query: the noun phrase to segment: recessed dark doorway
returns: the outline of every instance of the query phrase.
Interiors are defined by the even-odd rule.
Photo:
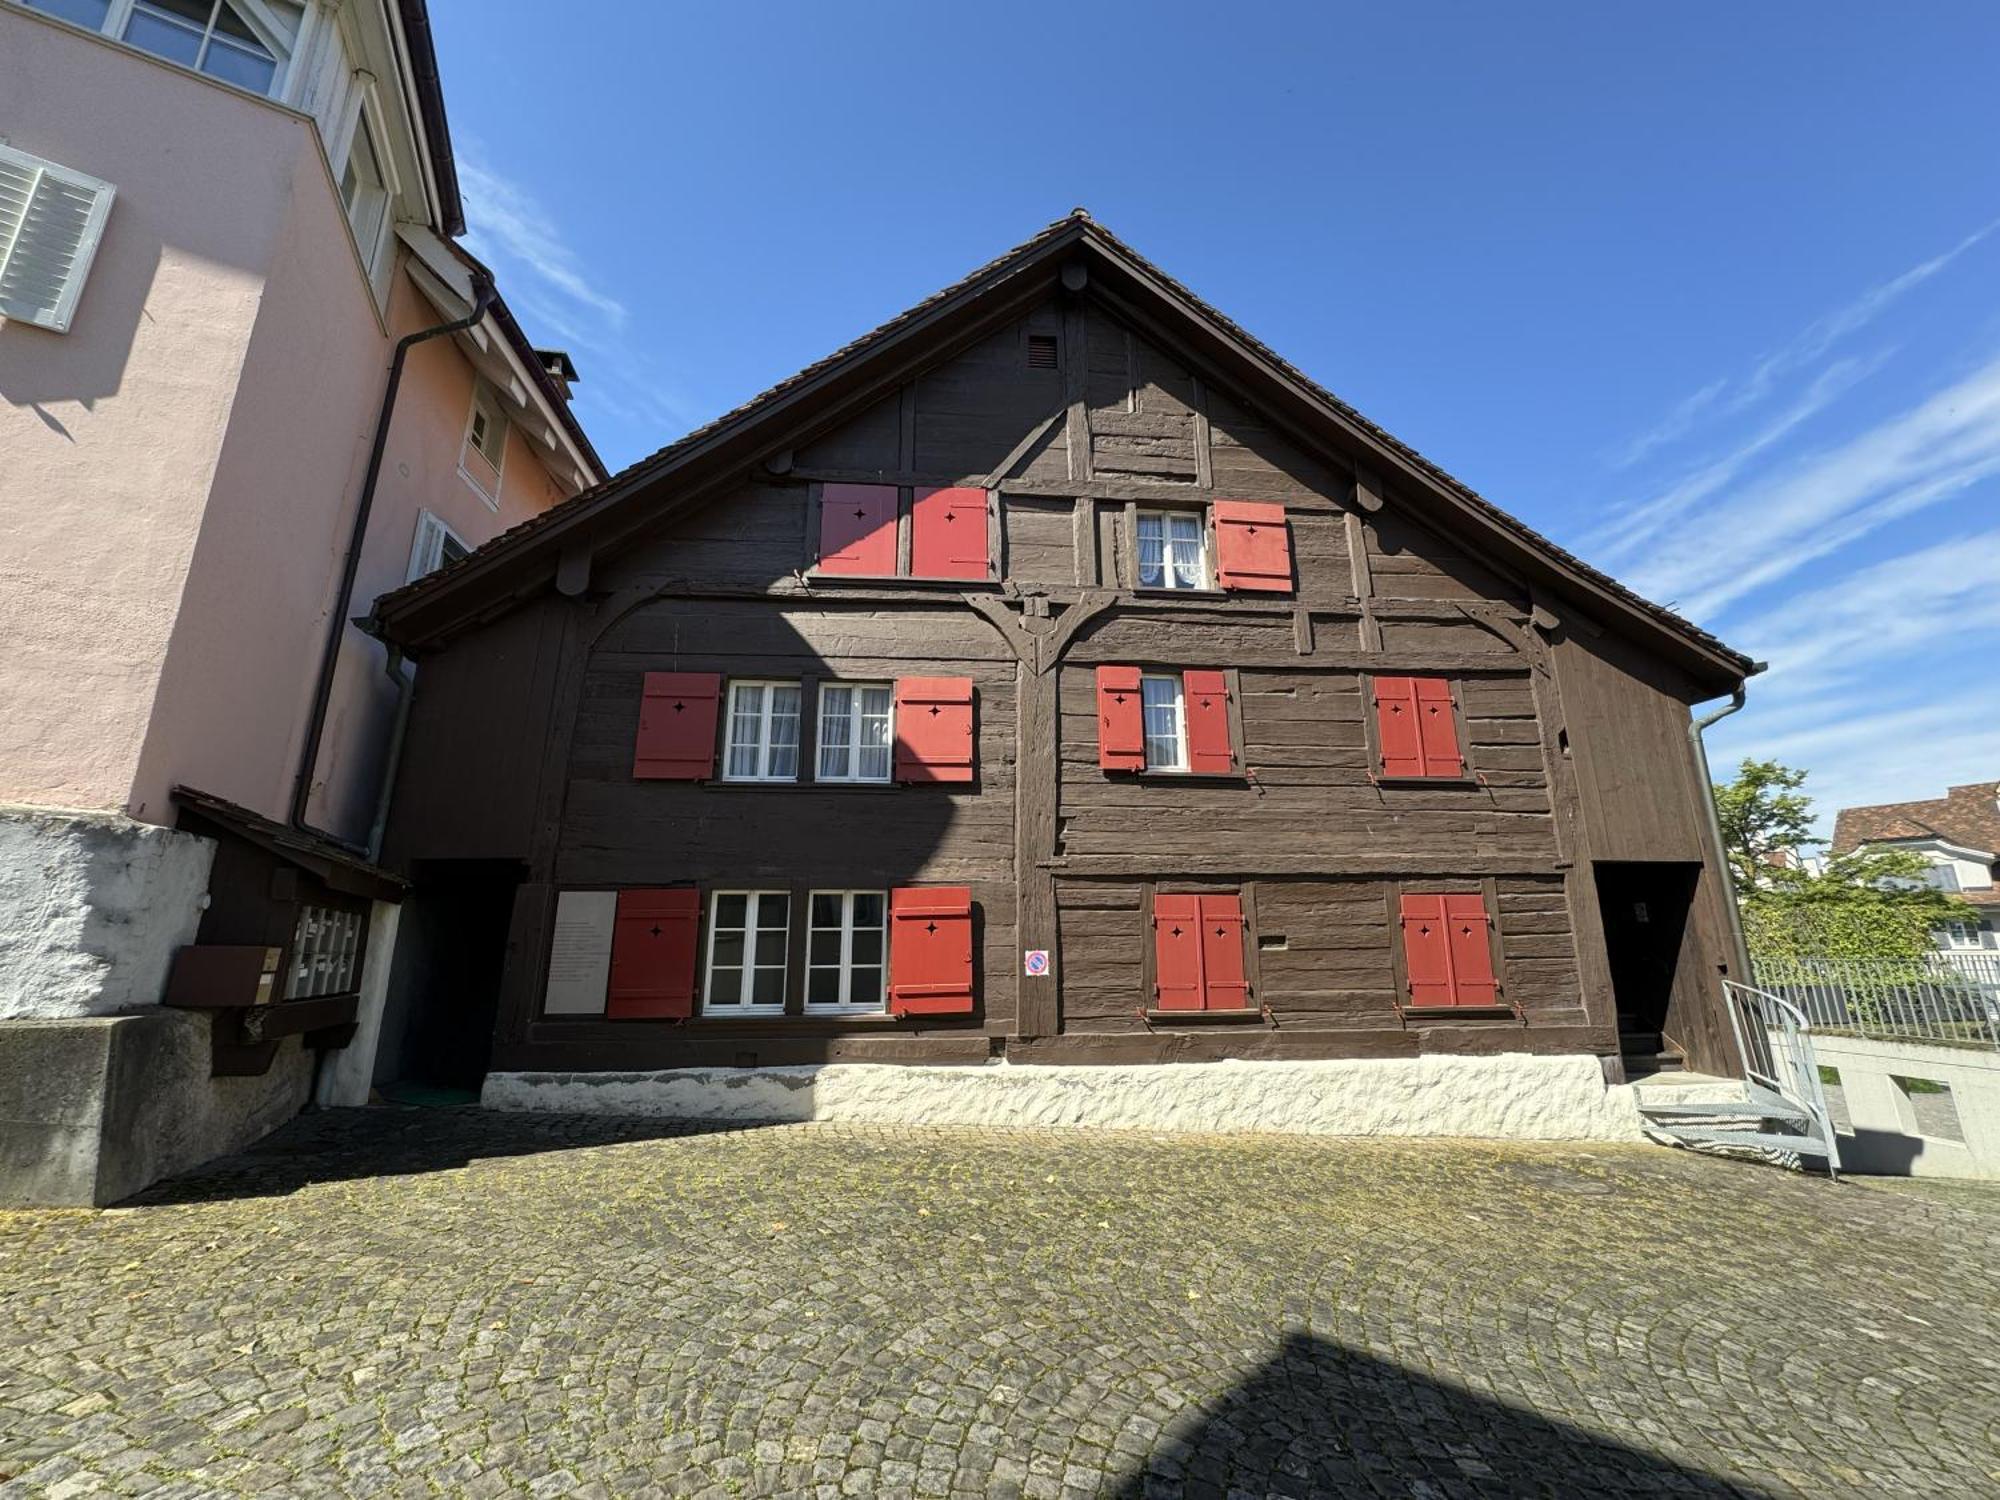
[[[422,1096],[462,1094],[475,1098],[484,1077],[493,1039],[504,955],[515,894],[525,872],[512,861],[418,861],[413,890],[404,904],[375,1070],[375,1085],[388,1094],[417,1085]]]
[[[1665,1034],[1669,1009],[1679,974],[1688,921],[1700,874],[1699,864],[1671,862],[1600,862],[1594,866],[1623,1055],[1629,1076],[1684,1067],[1684,1055]]]

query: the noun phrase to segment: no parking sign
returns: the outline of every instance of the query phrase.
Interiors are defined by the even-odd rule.
[[[1049,971],[1049,954],[1047,950],[1032,950],[1024,950],[1024,974],[1028,977],[1046,977]]]

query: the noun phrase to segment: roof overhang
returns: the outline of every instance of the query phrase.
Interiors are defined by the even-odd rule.
[[[1264,412],[1304,443],[1345,463],[1364,462],[1379,470],[1399,504],[1445,534],[1470,542],[1553,598],[1572,601],[1597,624],[1617,628],[1682,668],[1696,688],[1732,692],[1754,670],[1751,659],[1596,571],[1508,515],[1367,420],[1080,212],[741,407],[586,492],[499,537],[455,565],[377,600],[375,623],[381,633],[414,655],[548,587],[564,552],[595,551],[692,507],[766,458],[865,409],[916,374],[1018,316],[1062,285],[1078,286],[1136,329],[1166,342],[1203,376]]]

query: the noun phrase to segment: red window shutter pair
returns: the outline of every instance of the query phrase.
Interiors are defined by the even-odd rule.
[[[1450,681],[1434,677],[1375,677],[1374,696],[1380,751],[1378,774],[1385,778],[1458,778],[1464,774],[1464,761],[1458,741]]]
[[[1183,699],[1188,769],[1191,774],[1228,775],[1237,769],[1229,721],[1227,676],[1223,671],[1192,669],[1182,673]],[[1146,769],[1140,668],[1125,666],[1099,666],[1096,671],[1100,740],[1100,768],[1127,771]]]
[[[1238,895],[1179,895],[1161,894],[1154,897],[1155,993],[1158,1010],[1246,1010],[1250,1003],[1244,956],[1245,921]]]
[[[712,776],[722,678],[716,673],[646,673],[632,775],[637,779],[696,780]]]
[[[1411,1007],[1492,1006],[1500,1003],[1490,944],[1490,921],[1482,895],[1474,894],[1404,894],[1401,899],[1401,926]]]
[[[1293,589],[1292,559],[1284,507],[1280,504],[1218,499],[1213,507],[1218,581],[1224,590],[1290,593]]]
[[[968,887],[931,886],[894,889],[890,904],[890,1011],[897,1015],[969,1015],[974,1009],[972,958],[972,895]]]
[[[691,888],[633,889],[618,891],[605,1015],[609,1019],[682,1019],[693,1015],[700,904],[698,892]]]
[[[884,485],[826,484],[821,489],[818,569],[823,573],[891,577],[897,574],[897,487]],[[911,576],[919,577],[985,580],[990,574],[987,491],[978,487],[918,488],[911,510]]]
[[[973,684],[970,678],[960,677],[899,678],[895,688],[895,712],[894,773],[897,781],[915,783],[945,782],[962,783],[974,780]]]

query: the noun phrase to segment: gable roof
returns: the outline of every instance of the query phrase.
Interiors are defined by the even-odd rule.
[[[1082,267],[1089,292],[1116,315],[1222,374],[1224,384],[1318,446],[1373,454],[1401,507],[1446,534],[1470,536],[1532,579],[1675,660],[1696,682],[1723,692],[1738,686],[1757,664],[1681,617],[1637,595],[1497,507],[1327,391],[1078,209],[1014,249],[747,402],[597,485],[505,532],[457,562],[378,599],[370,625],[385,638],[417,654],[472,621],[489,618],[547,587],[564,550],[595,551],[662,517],[657,486],[673,481],[672,506],[794,444],[798,436],[864,409],[922,370],[1052,294],[1066,268]]]
[[[1939,839],[1992,860],[2000,849],[2000,787],[1991,781],[1951,787],[1944,798],[1846,808],[1837,812],[1832,852],[1841,855],[1864,843]]]

